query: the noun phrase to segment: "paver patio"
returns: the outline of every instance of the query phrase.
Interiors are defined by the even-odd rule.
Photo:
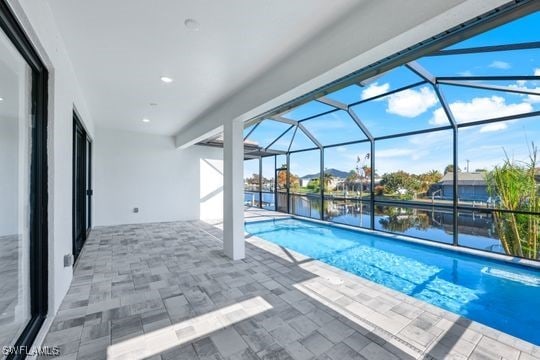
[[[61,359],[329,359],[335,360],[352,359],[540,359],[539,347],[296,253],[255,237],[247,238],[245,260],[233,261],[223,256],[220,225],[195,221],[129,225],[95,228],[86,244],[75,272],[72,283],[43,345],[60,346]],[[247,211],[247,221],[273,217],[276,213],[261,211]]]

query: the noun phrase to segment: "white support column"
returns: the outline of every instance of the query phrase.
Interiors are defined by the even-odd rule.
[[[238,121],[225,122],[224,129],[224,176],[223,213],[224,217],[223,232],[224,251],[227,256],[234,260],[244,259],[245,255],[244,222],[243,183],[243,163],[244,159],[243,136],[243,123]]]

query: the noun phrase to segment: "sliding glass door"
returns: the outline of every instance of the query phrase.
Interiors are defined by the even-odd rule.
[[[91,201],[92,191],[90,187],[91,183],[91,142],[85,130],[76,114],[74,112],[73,150],[73,254],[75,259],[77,259],[85,242],[91,226]]]
[[[29,270],[30,260],[30,215],[29,211],[30,195],[31,103],[31,69],[4,34],[0,34],[0,199],[0,288],[0,344],[9,344],[14,343],[30,319],[30,274]]]
[[[46,203],[46,72],[6,5],[0,0],[0,345],[11,347],[7,352],[4,347],[0,357],[17,358],[25,355],[24,345],[30,345],[41,325],[46,313]]]
[[[86,157],[85,170],[85,175],[86,180],[85,193],[86,206],[85,208],[86,212],[85,223],[85,227],[86,235],[88,235],[91,229],[92,223],[92,201],[91,201],[93,193],[92,186],[92,173],[91,169],[92,165],[92,143],[89,137],[87,136],[85,144]]]

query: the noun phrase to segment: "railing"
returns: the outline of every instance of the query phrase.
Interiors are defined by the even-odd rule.
[[[321,212],[322,204],[320,195],[316,193],[315,194],[309,193],[305,194],[291,193],[289,198],[290,204],[290,212],[296,215],[319,219],[321,218]]]
[[[271,192],[261,191],[244,191],[244,206],[263,208],[269,210],[276,210],[275,206],[275,193]]]
[[[349,194],[326,194],[322,199],[319,193],[305,193],[289,192],[284,188],[277,192],[259,191],[245,191],[245,205],[273,210],[316,219],[321,219],[333,222],[395,234],[401,234],[435,242],[441,242],[486,251],[504,253],[498,234],[495,222],[495,215],[508,213],[519,214],[523,216],[540,216],[536,214],[511,211],[490,206],[475,206],[459,201],[458,212],[454,212],[453,206],[445,200],[430,197],[426,199],[406,200],[393,199],[377,196],[372,200],[368,197],[347,196]],[[454,222],[458,224],[454,235]]]

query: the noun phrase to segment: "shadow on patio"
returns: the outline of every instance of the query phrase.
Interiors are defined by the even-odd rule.
[[[232,262],[221,253],[221,230],[209,224],[197,221],[107,227],[95,229],[84,250],[71,287],[45,341],[48,346],[58,345],[62,356],[66,359],[285,359],[402,359],[430,357],[443,358],[450,355],[460,358],[468,357],[483,335],[468,329],[466,321],[446,312],[257,238],[248,238],[246,245],[246,260]]]

